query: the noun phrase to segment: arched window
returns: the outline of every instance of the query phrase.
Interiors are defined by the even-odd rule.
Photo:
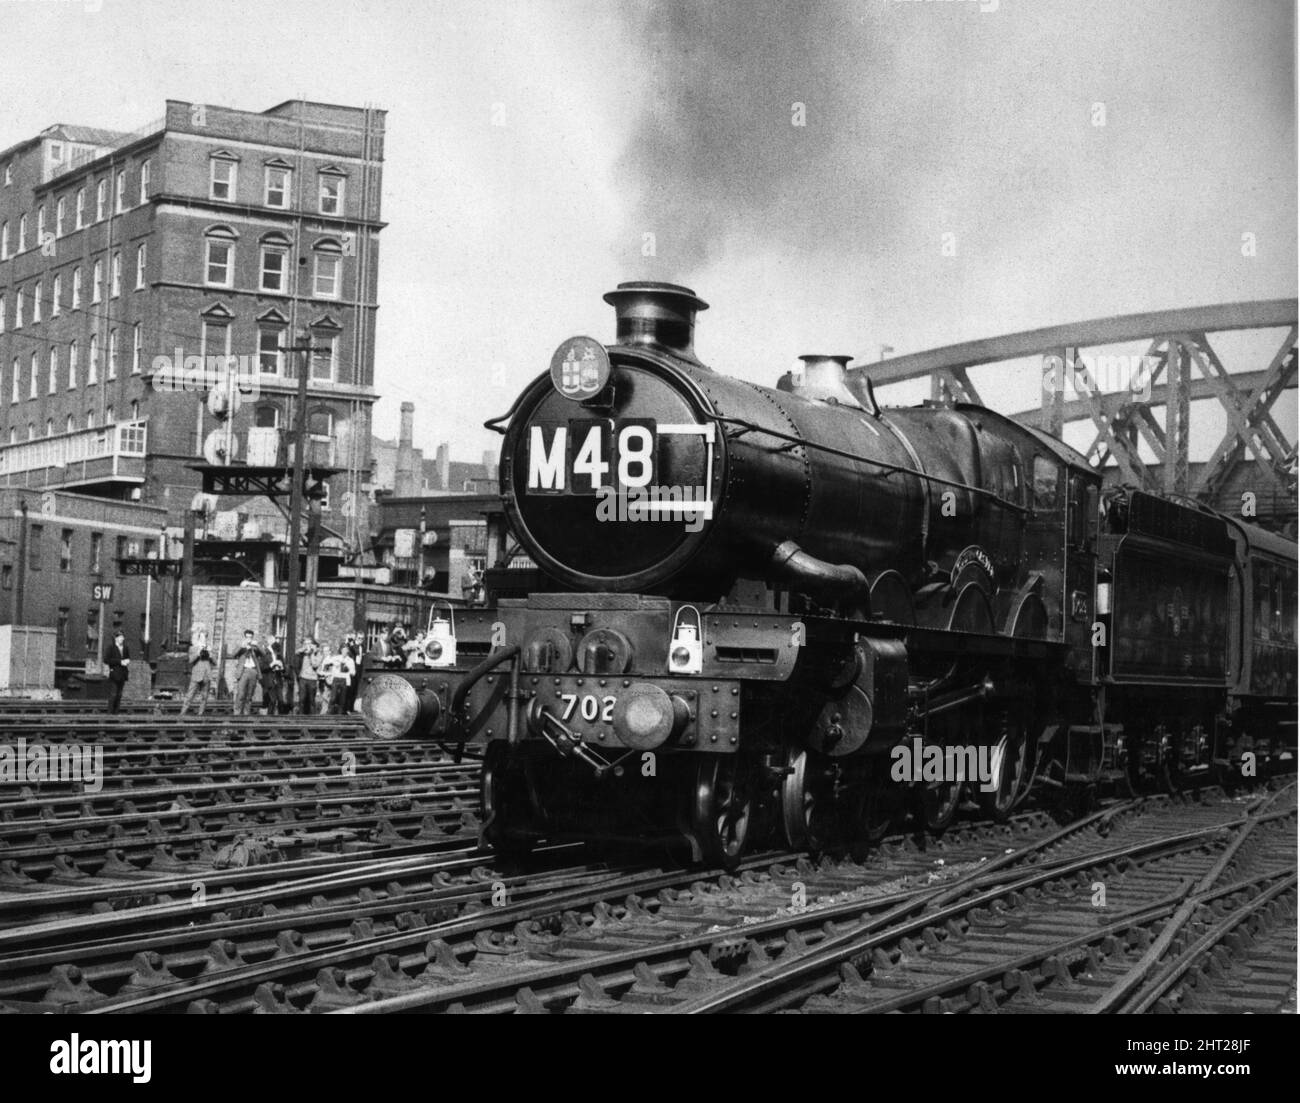
[[[332,439],[334,432],[334,414],[328,407],[317,407],[309,412],[307,428],[309,436],[325,439]]]
[[[209,228],[205,233],[205,281],[209,286],[228,287],[232,286],[233,281],[235,246],[237,235],[229,226],[219,225]]]
[[[259,290],[287,294],[289,274],[288,259],[290,243],[287,238],[280,234],[273,233],[262,236],[261,243]]]
[[[265,403],[257,406],[254,413],[254,425],[259,428],[279,428],[280,422],[280,408],[272,403]]]
[[[338,242],[332,239],[323,239],[314,245],[314,281],[313,290],[315,297],[334,299],[339,298],[342,249]]]

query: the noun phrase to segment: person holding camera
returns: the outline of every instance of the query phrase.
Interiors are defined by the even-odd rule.
[[[260,679],[263,652],[256,642],[254,630],[246,629],[243,634],[243,642],[234,655],[237,665],[237,677],[235,689],[234,711],[235,715],[248,715],[251,711],[253,698]]]
[[[194,638],[188,652],[190,671],[189,687],[182,704],[180,714],[185,716],[197,693],[198,705],[197,714],[202,717],[207,702],[213,671],[213,661],[208,647],[206,630],[202,625],[195,629]]]

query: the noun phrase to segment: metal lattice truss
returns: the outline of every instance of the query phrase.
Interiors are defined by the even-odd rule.
[[[968,374],[968,368],[1037,356],[1043,357],[1045,380],[1042,408],[1011,415],[1060,439],[1064,423],[1090,419],[1097,431],[1086,456],[1099,469],[1114,460],[1124,481],[1145,489],[1192,495],[1210,502],[1246,462],[1268,474],[1282,492],[1294,498],[1296,486],[1296,446],[1279,427],[1272,411],[1283,391],[1297,386],[1297,299],[1242,303],[1108,318],[970,342],[851,368],[878,386],[929,376],[934,401],[983,403]],[[1103,391],[1093,386],[1083,363],[1085,351],[1139,341],[1147,342],[1142,390]],[[1285,329],[1285,336],[1263,369],[1229,372],[1207,336],[1231,331]],[[1194,485],[1189,485],[1190,406],[1194,401],[1216,398],[1227,413],[1227,431]],[[1064,382],[1069,373],[1079,398],[1067,400]],[[1144,441],[1156,461],[1147,464],[1138,452]],[[1054,386],[1048,373],[1057,372]],[[1163,408],[1163,423],[1155,413]]]

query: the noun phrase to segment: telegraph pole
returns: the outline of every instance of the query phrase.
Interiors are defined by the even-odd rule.
[[[310,355],[316,351],[325,351],[311,346],[309,331],[301,330],[296,344],[283,348],[284,352],[302,354],[302,358],[297,391],[297,404],[295,412],[293,470],[291,493],[286,615],[286,667],[293,665],[289,658],[296,652],[298,639],[297,621],[300,574],[299,555],[302,531],[302,518],[305,486],[308,380],[310,368]]]

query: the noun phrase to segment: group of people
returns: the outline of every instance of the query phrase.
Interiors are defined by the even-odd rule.
[[[374,655],[378,663],[389,669],[412,669],[430,665],[428,647],[434,637],[423,632],[412,635],[410,623],[394,624],[387,633],[379,638],[374,651]]]
[[[287,714],[295,710],[301,714],[351,713],[355,706],[361,645],[356,633],[350,633],[334,651],[324,648],[313,638],[306,639],[294,655],[294,672],[287,669],[281,644],[269,635],[260,645],[252,628],[244,631],[241,643],[228,655],[235,663],[234,714],[251,715],[258,685],[263,690],[260,707],[266,715]],[[201,717],[218,673],[205,626],[199,625],[194,628],[188,653],[190,673],[188,689],[180,712],[184,716],[197,699],[197,712]],[[295,701],[293,673],[297,675],[297,693]]]

